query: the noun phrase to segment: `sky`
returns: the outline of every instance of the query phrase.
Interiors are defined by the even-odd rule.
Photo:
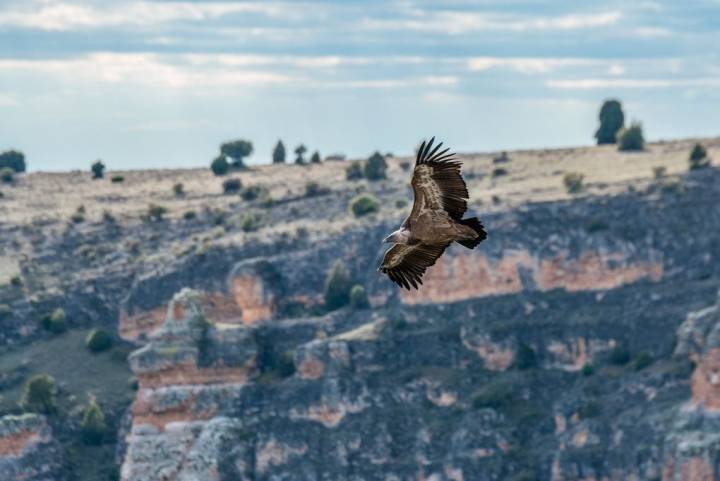
[[[290,152],[300,142],[324,155],[335,153],[364,158],[376,150],[408,156],[423,138],[435,135],[460,152],[591,145],[602,99],[613,97],[622,100],[627,120],[641,121],[648,140],[720,135],[720,0],[557,1],[511,0],[294,1],[0,0],[0,151],[12,148],[25,152],[30,170],[86,169],[99,157],[112,169],[208,166],[223,141],[245,137],[255,144],[249,163],[269,163],[273,146],[281,137]]]

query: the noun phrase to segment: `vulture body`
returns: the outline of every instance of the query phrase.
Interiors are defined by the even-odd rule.
[[[393,282],[409,290],[422,284],[422,277],[427,268],[433,265],[451,243],[456,242],[472,250],[485,239],[487,235],[480,221],[476,217],[463,219],[467,207],[468,191],[460,172],[461,163],[449,149],[440,150],[443,143],[437,144],[433,149],[434,138],[427,142],[423,142],[418,151],[411,183],[414,194],[414,203],[411,212],[399,229],[388,236],[384,241],[395,243],[386,253],[378,270],[387,275]]]

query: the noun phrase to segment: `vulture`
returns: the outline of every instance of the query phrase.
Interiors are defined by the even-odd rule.
[[[432,266],[452,242],[456,242],[469,249],[473,249],[488,236],[477,217],[462,219],[467,209],[468,189],[460,173],[461,161],[448,148],[441,150],[442,142],[433,147],[434,137],[428,142],[423,141],[418,151],[411,182],[414,195],[414,202],[411,212],[398,229],[384,239],[382,243],[394,243],[386,252],[378,270],[388,276],[391,281],[409,290],[422,284],[422,277],[428,267]]]

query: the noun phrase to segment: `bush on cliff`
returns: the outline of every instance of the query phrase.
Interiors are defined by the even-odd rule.
[[[164,206],[154,204],[150,204],[147,211],[146,218],[147,221],[155,222],[159,222],[164,220],[165,213],[166,215],[168,211]]]
[[[56,388],[54,379],[50,376],[46,374],[40,374],[34,376],[25,384],[21,398],[20,403],[21,408],[26,412],[31,412],[45,414],[52,414],[57,412],[56,393]]]
[[[350,205],[351,210],[355,217],[362,217],[366,215],[379,212],[380,208],[380,203],[378,199],[371,194],[361,194],[352,199]]]
[[[631,359],[630,353],[625,347],[621,345],[617,345],[611,350],[609,359],[612,364],[620,366],[626,365]]]
[[[695,170],[708,167],[710,166],[710,160],[707,154],[706,150],[701,144],[697,143],[694,146],[690,154],[688,159],[689,165],[690,170]]]
[[[363,168],[360,162],[354,160],[346,169],[346,180],[359,180],[364,177]]]
[[[7,184],[11,184],[14,182],[14,178],[15,172],[12,168],[6,167],[2,168],[0,168],[0,181]]]
[[[635,370],[641,370],[651,365],[655,361],[652,355],[646,351],[641,351],[643,352],[638,353],[633,360]]]
[[[102,441],[108,430],[104,414],[97,402],[93,397],[84,411],[80,426],[81,430],[82,439],[85,444],[92,445],[98,445],[102,443]]]
[[[103,329],[92,329],[88,334],[85,341],[86,348],[93,352],[100,352],[105,351],[111,347],[113,342],[112,335],[107,331]]]
[[[533,368],[537,366],[537,359],[535,351],[529,346],[525,343],[521,342],[518,347],[516,362],[516,367],[521,370],[525,370]]]
[[[41,321],[41,324],[44,329],[56,334],[64,332],[66,329],[66,315],[65,311],[61,308],[57,308],[51,313],[43,317]]]
[[[326,278],[324,295],[325,305],[328,310],[334,310],[346,306],[350,300],[351,280],[348,272],[341,260],[337,260],[333,265]]]
[[[584,188],[584,175],[580,173],[576,172],[568,172],[563,178],[563,182],[566,188],[566,190],[569,194],[573,194],[581,192]]]
[[[364,175],[368,180],[373,181],[385,179],[386,177],[387,164],[385,158],[378,152],[376,152],[366,160],[364,168]]]
[[[633,123],[629,128],[621,130],[618,134],[618,150],[623,151],[642,151],[644,148],[644,139],[642,127],[640,123]]]
[[[227,174],[230,169],[230,165],[227,159],[224,155],[220,155],[214,159],[211,163],[210,167],[215,176],[222,176]]]
[[[237,193],[241,190],[242,186],[240,179],[236,178],[232,178],[224,181],[222,185],[224,195],[225,194],[232,194]]]
[[[367,294],[365,288],[361,285],[357,284],[352,287],[350,291],[349,298],[350,306],[354,309],[364,309],[370,306]]]

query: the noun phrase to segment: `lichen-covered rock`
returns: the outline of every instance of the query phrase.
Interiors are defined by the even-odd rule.
[[[60,446],[53,437],[51,429],[43,415],[26,414],[20,416],[8,415],[0,418],[0,478],[4,481],[61,481],[65,479],[65,464]]]

